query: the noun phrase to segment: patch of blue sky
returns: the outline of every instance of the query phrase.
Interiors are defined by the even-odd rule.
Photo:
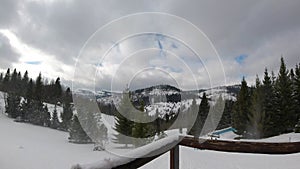
[[[39,61],[28,61],[24,63],[27,63],[25,64],[34,65],[39,65],[43,62]]]
[[[243,64],[245,60],[248,56],[249,55],[244,54],[242,54],[240,55],[236,57],[235,56],[235,61],[240,64]]]

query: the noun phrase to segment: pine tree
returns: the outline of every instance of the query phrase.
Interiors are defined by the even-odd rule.
[[[292,110],[293,105],[292,94],[292,85],[288,69],[287,71],[286,66],[283,58],[281,56],[281,64],[278,76],[275,87],[276,91],[276,99],[277,117],[275,122],[278,133],[277,134],[283,133],[284,132],[291,131],[294,127],[297,121],[296,122],[295,114],[293,114],[293,108]]]
[[[248,119],[250,112],[250,104],[251,106],[250,99],[250,92],[246,81],[244,77],[241,83],[241,88],[239,94],[238,94],[236,103],[234,104],[233,117],[233,126],[236,130],[236,133],[240,135],[244,135],[246,131],[247,127],[247,122],[250,120]]]
[[[127,89],[123,92],[123,96],[120,105],[118,109],[119,111],[116,116],[115,119],[116,120],[115,129],[115,130],[119,133],[115,135],[115,137],[114,141],[121,144],[125,144],[126,147],[130,144],[132,143],[132,130],[134,123],[129,118],[128,120],[129,114],[133,111],[129,95],[129,90]]]
[[[8,93],[12,93],[17,94],[17,89],[18,91],[17,86],[18,74],[16,70],[15,68],[11,76],[10,83],[10,90],[9,88]]]
[[[190,132],[193,126],[193,124],[195,124],[198,114],[199,110],[199,106],[196,104],[196,100],[197,99],[193,98],[191,106],[189,107],[187,112],[186,113],[185,121],[185,125],[187,128],[187,134],[189,134],[189,132],[192,136],[192,132],[191,134]]]
[[[156,111],[155,116],[155,123],[154,121],[155,129],[155,133],[158,135],[160,135],[162,131],[161,126],[161,120],[159,116],[159,111],[157,108],[156,110],[155,113]]]
[[[140,111],[138,115],[140,117],[136,117],[136,121],[137,120],[140,122],[135,122],[133,123],[132,132],[132,137],[134,137],[134,145],[137,147],[141,146],[150,142],[153,140],[153,136],[155,135],[155,132],[149,124],[150,123],[143,123],[142,120],[148,118],[145,116],[149,116],[144,112],[144,108],[145,106],[143,102],[140,102],[140,107],[139,109]]]
[[[34,100],[39,101],[37,102],[42,102],[43,96],[43,87],[42,76],[40,72],[39,75],[36,80],[35,85],[34,96]]]
[[[62,93],[62,88],[60,82],[60,78],[58,77],[55,82],[54,89],[54,95],[55,101],[56,103],[54,104],[58,104],[57,103],[61,101]]]
[[[76,98],[77,116],[80,120],[81,127],[85,130],[86,133],[89,137],[95,144],[95,146],[94,150],[104,150],[105,148],[105,144],[108,138],[107,133],[107,129],[102,120],[100,111],[96,102],[87,98],[82,97],[78,97]]]
[[[300,120],[300,64],[298,65],[296,65],[295,72],[295,83],[294,85],[295,89],[294,87],[295,93],[295,109],[297,110],[296,115],[297,117],[296,118],[299,122]]]
[[[10,80],[11,74],[10,73],[10,69],[8,68],[4,78],[3,81],[3,91],[8,92],[10,88]]]
[[[263,110],[265,113],[265,129],[263,137],[269,137],[275,135],[277,134],[275,133],[274,132],[274,128],[276,127],[274,122],[276,118],[276,114],[275,101],[274,84],[272,81],[272,77],[269,76],[267,68],[266,68],[264,73],[264,77],[262,86],[263,100]]]
[[[46,126],[50,124],[50,114],[44,105],[42,100],[43,98],[43,88],[44,86],[42,81],[42,77],[41,73],[40,73],[36,80],[35,85],[33,96],[32,105],[33,112],[31,113],[31,117],[30,122],[37,125]]]
[[[210,106],[208,102],[208,100],[206,96],[206,93],[203,93],[202,99],[200,104],[199,106],[199,110],[196,119],[195,124],[194,122],[193,126],[190,131],[189,134],[195,136],[193,137],[198,138],[200,135],[203,129],[204,124],[209,112]]]
[[[258,77],[258,75],[256,79],[256,84],[253,95],[251,99],[252,103],[251,102],[251,107],[249,117],[249,125],[247,128],[247,136],[251,138],[258,139],[264,137],[265,127],[266,120],[265,115],[264,107],[263,103],[264,103],[263,89],[260,81]]]
[[[60,124],[58,116],[56,104],[54,107],[54,110],[52,114],[51,123],[50,127],[56,129],[58,129],[60,126]]]
[[[22,77],[21,72],[18,72],[16,82],[16,94],[19,96],[23,96],[23,92],[24,88],[22,88]]]
[[[20,97],[14,93],[11,93],[7,95],[6,102],[7,103],[5,107],[6,113],[7,113],[9,117],[14,118],[21,118],[20,100]]]
[[[3,73],[0,73],[0,90],[3,91],[3,80],[4,76],[3,78]]]
[[[40,113],[41,113],[42,126],[49,127],[51,124],[51,116],[49,111],[47,105],[45,105]]]
[[[222,96],[223,95],[219,95],[218,100],[217,98],[216,102],[211,108],[210,112],[207,117],[207,124],[205,128],[204,130],[203,128],[202,134],[205,134],[211,132],[215,130],[222,119],[222,117],[224,113],[225,105],[225,101]]]
[[[79,121],[77,116],[75,114],[73,117],[69,131],[69,135],[70,135],[68,139],[69,139],[70,142],[77,143],[90,143],[91,141],[90,137],[89,137],[83,129]]]
[[[28,71],[26,70],[23,76],[22,81],[22,87],[21,85],[22,91],[22,96],[26,96],[26,91],[28,87],[29,79],[28,75]]]
[[[222,129],[229,127],[233,126],[232,125],[232,113],[234,101],[232,100],[225,100],[225,105],[224,110],[222,116],[222,117],[217,128],[217,130]]]
[[[33,111],[34,105],[32,104],[34,104],[33,100],[34,88],[34,84],[32,79],[30,79],[27,87],[24,101],[22,103],[22,117],[25,121],[32,122],[32,120],[34,117]]]
[[[67,88],[65,92],[65,94],[63,100],[63,112],[61,116],[62,118],[62,124],[65,130],[66,130],[70,127],[70,123],[72,119],[73,114],[72,105],[72,94],[70,88]]]

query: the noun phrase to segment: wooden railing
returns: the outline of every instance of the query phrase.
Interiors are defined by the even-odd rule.
[[[217,151],[228,152],[248,153],[261,154],[283,154],[300,153],[300,142],[276,143],[258,142],[236,141],[211,140],[197,139],[190,137],[183,137],[179,143],[172,148],[160,154],[151,157],[143,158],[136,159],[128,163],[114,168],[115,169],[135,169],[140,167],[148,163],[157,158],[166,152],[170,151],[170,169],[179,169],[179,146],[184,146],[194,148]]]

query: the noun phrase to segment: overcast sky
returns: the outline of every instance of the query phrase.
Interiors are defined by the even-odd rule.
[[[186,89],[195,88],[193,80],[190,72],[194,72],[197,83],[202,87],[212,86],[224,83],[224,75],[221,70],[220,61],[214,58],[212,49],[215,48],[219,54],[223,66],[227,84],[239,83],[243,75],[249,82],[253,81],[256,74],[262,76],[265,67],[277,73],[281,54],[285,58],[288,68],[293,68],[300,60],[300,23],[299,19],[300,13],[300,0],[253,0],[249,1],[235,0],[222,1],[218,0],[198,1],[200,0],[188,1],[178,0],[146,1],[138,0],[134,1],[98,0],[89,1],[61,0],[0,0],[0,68],[2,72],[9,68],[16,68],[24,73],[26,69],[33,78],[40,72],[47,78],[55,78],[59,76],[65,84],[71,85],[76,71],[76,81],[88,86],[96,82],[97,88],[109,89],[113,84],[116,90],[129,83],[133,88],[137,88],[161,83],[176,84]],[[108,38],[89,52],[98,57],[94,60],[86,62],[93,68],[88,71],[75,69],[76,61],[80,60],[79,55],[84,45],[91,36],[104,25],[123,16],[141,12],[159,12],[168,13],[186,19],[200,29],[209,39],[203,39],[198,46],[206,46],[201,42],[206,43],[212,42],[213,46],[205,47],[209,52],[203,52],[200,61],[195,59],[195,54],[179,40],[155,34],[144,35],[128,38],[115,45],[116,41],[107,41],[120,30],[130,30],[132,25],[122,24],[115,30],[107,34]],[[100,53],[113,46],[109,54],[102,61]],[[187,41],[197,38],[193,34],[186,36]],[[157,22],[153,19],[151,25],[159,25],[166,23]],[[140,25],[141,28],[147,29],[148,25]],[[176,27],[170,27],[170,32],[176,29]],[[209,82],[209,78],[215,78],[213,82]],[[119,58],[124,56],[129,59]]]

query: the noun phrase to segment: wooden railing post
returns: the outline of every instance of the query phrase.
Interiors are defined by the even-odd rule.
[[[176,145],[175,147],[170,150],[170,169],[179,169],[179,145]]]

